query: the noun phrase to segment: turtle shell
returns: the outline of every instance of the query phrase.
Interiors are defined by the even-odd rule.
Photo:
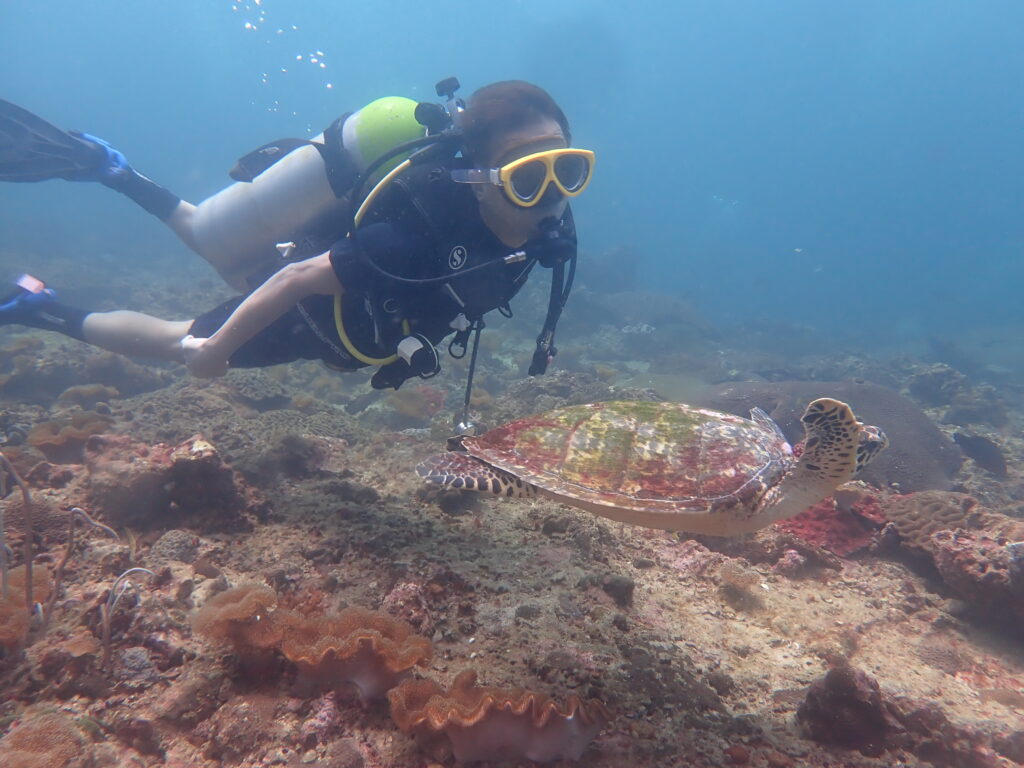
[[[473,456],[555,495],[586,505],[668,513],[712,511],[723,506],[750,508],[765,491],[779,482],[795,462],[790,446],[772,421],[760,411],[752,420],[677,403],[624,401],[572,406],[509,422],[478,437],[464,439],[463,447]]]

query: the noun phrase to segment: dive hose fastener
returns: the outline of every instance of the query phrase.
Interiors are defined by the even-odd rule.
[[[396,355],[406,363],[413,373],[421,378],[429,378],[437,374],[440,370],[440,362],[437,351],[431,342],[424,335],[417,334],[404,337],[397,346]]]
[[[477,434],[479,429],[479,424],[472,419],[467,417],[464,413],[460,412],[456,417],[454,425],[454,432],[456,436],[472,436]]]
[[[469,330],[472,326],[472,322],[468,319],[464,313],[460,313],[449,323],[449,327],[456,331],[460,332]]]
[[[411,366],[415,353],[423,349],[425,344],[416,336],[407,336],[398,344],[397,349],[398,356]]]

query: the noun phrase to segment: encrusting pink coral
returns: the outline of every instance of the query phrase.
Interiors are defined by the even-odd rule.
[[[450,690],[446,691],[433,680],[409,680],[388,692],[393,719],[403,732],[415,734],[436,759],[445,759],[452,753],[458,762],[529,760],[545,762],[561,759],[576,760],[611,719],[611,715],[600,701],[593,699],[583,701],[571,694],[563,708],[546,695],[518,688],[506,689],[476,685],[477,675],[474,670],[465,670],[456,676]]]

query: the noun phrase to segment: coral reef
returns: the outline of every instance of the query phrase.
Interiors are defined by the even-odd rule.
[[[248,665],[265,662],[267,651],[277,651],[298,669],[297,689],[304,697],[316,692],[342,690],[351,682],[365,699],[381,698],[416,666],[425,666],[432,658],[432,647],[427,639],[414,633],[408,624],[378,612],[349,607],[339,613],[314,615],[313,611],[302,612],[281,608],[270,610],[278,602],[276,593],[267,586],[250,584],[232,588],[211,598],[196,615],[193,626],[197,632],[212,639],[229,642]]]
[[[1008,470],[1005,456],[999,445],[994,441],[982,435],[974,435],[963,432],[955,432],[954,441],[961,449],[967,457],[971,459],[981,468],[993,474],[997,478],[1004,479],[1008,477]]]
[[[10,569],[7,573],[8,591],[6,597],[0,595],[0,648],[13,649],[21,645],[28,635],[33,621],[25,602],[26,569],[23,564]],[[33,600],[44,604],[50,596],[53,589],[53,580],[47,567],[36,566],[32,570]]]
[[[23,593],[19,590],[14,590],[5,598],[0,596],[0,648],[11,650],[16,648],[26,639],[31,623],[31,618],[25,606]]]
[[[932,535],[928,548],[932,555],[935,566],[946,585],[969,606],[970,611],[993,623],[1007,628],[1015,635],[1024,638],[1024,542],[1007,542],[982,533],[944,530]]]
[[[894,496],[887,500],[883,513],[893,524],[899,534],[902,546],[909,550],[920,554],[933,552],[932,535],[937,532],[959,529],[974,530],[982,528],[990,516],[973,497],[963,493],[944,491],[925,491],[901,496]]]
[[[12,347],[0,351],[0,394],[23,403],[44,404],[52,403],[69,388],[80,385],[100,385],[114,388],[124,396],[131,396],[157,389],[171,381],[168,372],[142,366],[118,355],[73,343],[63,343],[47,346],[30,337],[24,337]]]
[[[86,384],[70,386],[57,397],[56,403],[61,404],[70,404],[86,410],[95,409],[98,404],[106,403],[120,396],[119,391],[114,387],[101,384]]]
[[[258,411],[265,411],[279,409],[287,405],[291,398],[290,394],[280,382],[274,379],[266,372],[256,369],[230,371],[224,381],[230,392],[241,403]]]
[[[75,727],[69,717],[56,712],[44,712],[18,722],[0,742],[0,751],[4,768],[66,768],[74,759],[86,757],[90,751],[85,738]],[[89,764],[83,761],[76,764],[81,765]]]
[[[864,549],[872,542],[878,530],[884,522],[877,499],[869,493],[842,506],[833,498],[824,499],[802,513],[776,524],[776,528],[790,533],[808,542],[841,556],[845,557]]]
[[[388,693],[393,718],[403,732],[416,734],[438,759],[444,759],[450,751],[458,762],[528,760],[545,762],[561,759],[577,760],[593,740],[611,719],[611,715],[601,702],[593,699],[584,701],[570,695],[563,707],[548,696],[518,688],[506,689],[477,685],[477,673],[473,670],[464,670],[456,676],[449,691],[430,680],[409,680]],[[443,734],[448,743],[438,737]]]
[[[74,414],[69,417],[45,421],[34,425],[27,435],[28,444],[38,449],[51,461],[58,463],[81,463],[85,442],[90,436],[104,432],[110,427],[111,419],[94,412],[82,411]]]
[[[127,436],[96,436],[88,440],[85,447],[85,461],[88,472],[88,489],[91,502],[103,511],[105,520],[114,527],[130,525],[145,528],[170,525],[186,525],[202,530],[244,530],[250,528],[249,513],[266,514],[267,504],[221,457],[211,443],[197,435],[176,446],[160,444],[150,446]]]
[[[866,755],[877,757],[888,751],[907,750],[933,766],[955,766],[959,768],[997,768],[1001,764],[991,736],[986,733],[956,726],[934,705],[914,701],[906,697],[893,697],[882,691],[876,680],[859,670],[842,664],[832,669],[820,680],[811,685],[796,717],[812,739],[824,743],[857,750]]]
[[[866,755],[879,756],[886,750],[900,745],[905,731],[897,716],[896,708],[881,692],[877,681],[861,671],[847,666],[839,666],[828,671],[824,678],[812,684],[797,712],[797,718],[813,740],[857,750]]]
[[[226,590],[211,597],[196,614],[193,620],[193,627],[196,632],[213,640],[229,642],[241,655],[246,656],[275,648],[281,642],[282,626],[271,620],[271,608],[277,603],[277,597],[273,590],[262,584],[244,584]]]
[[[1024,659],[1020,652],[1021,594],[1019,544],[1024,537],[1024,494],[1021,389],[1005,371],[927,366],[906,353],[895,359],[813,350],[814,332],[785,322],[736,332],[712,329],[684,303],[639,295],[599,296],[580,290],[565,315],[555,367],[547,377],[520,379],[537,327],[517,320],[483,335],[473,413],[489,425],[571,402],[670,397],[687,403],[707,384],[762,376],[784,423],[818,393],[849,399],[862,417],[887,429],[897,461],[871,482],[892,488],[845,487],[806,514],[746,538],[700,540],[606,522],[541,499],[503,504],[425,493],[409,469],[439,446],[467,364],[453,360],[423,391],[403,386],[407,400],[371,390],[362,374],[339,376],[310,361],[200,382],[176,366],[147,368],[30,330],[0,352],[0,433],[6,454],[33,491],[34,614],[27,610],[16,567],[0,620],[0,765],[61,766],[420,768],[471,758],[552,759],[600,768],[671,766],[989,768],[1024,761]],[[110,423],[78,453],[49,459],[26,440],[32,425],[70,420],[89,407]],[[211,282],[183,283],[175,260],[175,290],[118,282],[138,308],[207,307]],[[351,693],[380,694],[405,674],[396,691],[422,690],[413,738],[404,738],[382,704]],[[19,498],[0,499],[14,564],[24,562],[25,517]],[[54,741],[75,744],[75,755],[36,749],[27,726],[49,709]],[[71,506],[127,529],[120,535],[67,525]],[[515,309],[542,316],[548,301],[546,286],[531,280]],[[383,614],[342,627],[342,611],[353,604],[381,608]],[[875,680],[852,673],[815,684],[829,669],[855,663]],[[944,436],[956,434],[970,460],[957,470],[958,451]],[[618,713],[613,727],[594,737],[610,717],[599,701]],[[480,686],[471,668],[504,687]]]

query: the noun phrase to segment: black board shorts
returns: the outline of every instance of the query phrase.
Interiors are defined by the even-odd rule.
[[[333,309],[333,296],[309,296],[265,328],[239,348],[228,360],[231,368],[249,368],[266,367],[302,360],[322,360],[333,367],[345,370],[355,370],[363,366],[339,347],[334,329]],[[246,297],[238,296],[197,317],[190,327],[189,333],[198,338],[207,338],[217,331]]]

